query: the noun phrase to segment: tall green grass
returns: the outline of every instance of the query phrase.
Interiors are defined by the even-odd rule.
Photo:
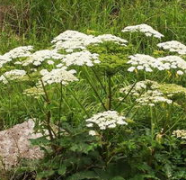
[[[6,15],[1,41],[2,46],[5,46],[5,49],[16,45],[33,43],[39,46],[48,46],[51,39],[61,32],[68,29],[72,29],[90,33],[113,33],[118,34],[124,26],[146,23],[152,26],[162,32],[166,36],[166,40],[171,39],[176,39],[186,43],[186,29],[185,25],[186,19],[186,1],[168,0],[158,0],[154,1],[150,0],[93,0],[90,1],[86,0],[42,0],[36,1],[30,0],[26,1],[22,0],[11,0],[7,2],[6,0],[1,0],[0,5],[10,6],[11,10]]]

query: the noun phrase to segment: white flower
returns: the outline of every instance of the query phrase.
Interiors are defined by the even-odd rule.
[[[157,59],[151,56],[143,54],[134,54],[136,55],[129,56],[129,60],[130,59],[127,63],[132,65],[128,70],[129,72],[133,72],[135,69],[147,71],[145,72],[152,72],[152,69],[157,68],[160,70],[160,69],[164,69],[164,66],[162,62],[157,60]]]
[[[135,70],[135,67],[130,67],[130,69],[129,67],[127,71],[132,72]]]
[[[184,72],[180,70],[178,71],[177,72],[178,75],[183,75],[184,73]]]
[[[164,50],[168,50],[172,52],[176,52],[181,55],[182,55],[186,54],[186,46],[178,41],[172,40],[173,41],[169,41],[157,44],[157,45],[159,48],[163,48]]]
[[[92,130],[90,130],[89,133],[89,135],[94,136],[98,135],[98,133],[96,131]]]
[[[157,58],[158,61],[164,64],[164,69],[167,69],[165,68],[168,63],[169,65],[169,69],[175,69],[179,70],[186,71],[186,61],[180,57],[178,56],[167,56],[165,57]]]
[[[2,65],[4,65],[10,62],[14,59],[19,58],[29,57],[31,53],[32,52],[29,52],[33,50],[33,46],[22,46],[11,50],[3,55],[0,55],[0,68],[4,66]]]
[[[93,38],[95,37],[91,35],[87,35],[83,33],[77,31],[69,30],[68,30],[60,34],[51,41],[54,44],[53,47],[58,50],[60,49],[64,49],[68,52],[72,52],[76,49],[86,50],[86,46],[87,46],[94,42],[95,43],[97,43],[97,40]]]
[[[37,66],[41,65],[42,62],[46,60],[52,59],[57,60],[61,60],[64,56],[64,55],[57,53],[56,50],[40,50],[38,51],[37,51],[31,55],[30,54],[29,58],[22,62],[23,67],[24,66],[27,66],[31,64],[35,65],[33,66]]]
[[[93,127],[93,123],[90,123],[85,126],[89,127]]]
[[[31,55],[31,51],[33,51],[33,46],[21,46],[16,48],[15,48],[11,50],[3,55],[4,57],[12,60],[13,59],[19,58],[28,57]]]
[[[116,126],[116,124],[114,123],[109,125],[108,124],[108,128],[115,128]]]
[[[175,135],[177,138],[186,139],[186,130],[178,130],[180,129],[173,131],[172,135],[173,134],[174,137]]]
[[[165,98],[161,92],[157,90],[148,90],[148,91],[141,95],[140,98],[136,99],[136,103],[137,101],[140,105],[145,106],[153,106],[157,103],[164,103],[171,104],[172,102],[172,100]]]
[[[74,81],[78,81],[78,80],[73,74],[77,71],[73,70],[69,70],[69,72],[66,67],[63,67],[59,69],[52,69],[52,71],[48,72],[48,70],[44,69],[41,71],[40,72],[42,76],[42,80],[44,84],[44,85],[56,83],[62,83],[64,85],[70,84],[69,83]]]
[[[135,87],[134,84],[132,84],[120,89],[120,93],[124,93],[125,95],[130,93],[131,96],[138,97],[143,93],[147,91],[148,90],[157,90],[159,87],[158,83],[154,81],[148,80],[144,80],[146,81],[140,81],[135,84]],[[122,97],[121,100],[123,99]]]
[[[95,64],[100,63],[99,59],[99,55],[95,53],[93,54],[92,54],[88,51],[82,51],[80,52],[73,52],[75,53],[65,55],[62,61],[67,66],[73,65],[82,66],[84,65],[89,66],[93,66]]]
[[[138,71],[139,70],[143,70],[144,68],[144,67],[140,65],[141,66],[137,66]]]
[[[155,30],[150,26],[146,24],[139,24],[141,25],[129,26],[125,27],[122,31],[123,32],[141,32],[145,34],[147,36],[153,36],[153,37],[161,39],[161,38],[165,36],[163,35],[157,31]]]
[[[40,86],[35,86],[37,87],[32,87],[24,90],[23,94],[25,94],[25,95],[33,97],[37,99],[41,97],[40,96],[45,94],[43,88]]]
[[[50,60],[49,61],[48,59],[47,64],[52,65],[54,64],[54,61]]]
[[[11,61],[13,60],[11,59],[8,57],[7,57],[0,55],[0,68],[4,66],[3,65]]]
[[[126,40],[116,36],[110,34],[106,34],[100,35],[96,37],[92,35],[87,35],[83,33],[76,31],[71,30],[67,30],[56,37],[51,41],[53,45],[54,48],[58,50],[61,49],[63,49],[67,51],[68,52],[72,52],[77,49],[83,50],[87,50],[86,49],[87,46],[92,44],[96,45],[102,43],[106,41],[111,41],[111,42],[123,45],[128,42]]]
[[[26,71],[22,70],[15,69],[10,71],[4,73],[4,74],[0,76],[0,81],[1,81],[5,84],[9,83],[8,82],[8,81],[15,80],[19,80],[26,75]]]
[[[56,67],[59,68],[63,67],[64,66],[61,62],[60,64],[57,64]]]
[[[129,60],[130,59],[127,63],[132,65],[128,70],[129,72],[133,72],[135,69],[142,70],[148,72],[152,72],[154,68],[155,69],[161,71],[165,70],[169,70],[173,69],[174,70],[178,70],[179,72],[177,73],[182,73],[179,71],[186,72],[186,61],[180,57],[178,56],[169,56],[157,58],[152,57],[148,55],[142,54],[134,54],[136,55],[129,56]]]
[[[94,38],[98,40],[98,42],[101,41],[102,42],[107,41],[114,42],[118,44],[120,44],[124,46],[126,46],[127,40],[121,38],[113,35],[111,34],[102,34],[104,35],[100,35]]]
[[[112,110],[108,111],[107,111],[96,114],[92,117],[86,120],[87,124],[87,127],[92,127],[94,125],[98,126],[100,130],[104,130],[108,128],[114,128],[118,125],[127,125],[127,122],[125,120],[126,118],[122,116],[118,116],[120,115],[115,111],[110,111]]]

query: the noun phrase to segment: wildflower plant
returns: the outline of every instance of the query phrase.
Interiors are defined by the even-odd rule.
[[[10,93],[15,96],[11,101],[9,96],[2,97],[6,105],[1,107],[0,114],[4,117],[21,117],[23,122],[25,117],[36,118],[35,131],[42,135],[35,139],[31,140],[34,145],[39,145],[44,152],[44,156],[37,170],[37,178],[43,178],[75,179],[104,179],[133,179],[140,177],[151,179],[168,179],[167,174],[161,171],[165,164],[161,157],[169,163],[174,160],[165,156],[164,152],[173,155],[178,143],[172,141],[178,133],[173,133],[181,121],[185,121],[185,104],[180,102],[177,94],[186,92],[183,84],[186,70],[184,56],[174,55],[163,56],[159,55],[153,56],[154,49],[150,51],[144,47],[140,48],[141,42],[138,47],[129,40],[111,34],[91,35],[72,30],[67,30],[51,40],[52,47],[45,49],[34,51],[32,46],[22,46],[0,56],[3,71],[1,71],[0,82],[3,86],[1,90],[2,94]],[[162,39],[163,35],[146,24],[126,27],[122,32],[140,32],[145,34],[145,38],[152,38]],[[184,55],[184,45],[164,44],[160,44],[155,46]],[[166,73],[174,74],[174,78],[168,81],[169,77]],[[15,104],[22,108],[21,113],[17,111]],[[179,168],[179,163],[175,164],[173,171]],[[9,112],[11,108],[15,109],[14,115]],[[155,48],[153,41],[149,46]],[[17,97],[23,100],[19,104]],[[186,124],[182,122],[183,130]],[[128,169],[123,172],[123,168]]]

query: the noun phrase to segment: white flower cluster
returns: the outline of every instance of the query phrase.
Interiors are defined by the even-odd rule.
[[[42,62],[48,59],[60,60],[61,59],[65,56],[63,55],[58,53],[54,50],[41,50],[37,51],[32,54],[24,61],[22,63],[23,66],[28,66],[30,64],[34,64],[32,65],[37,66],[41,65]],[[50,61],[49,64],[51,64]]]
[[[30,139],[35,139],[40,137],[43,135],[40,133],[34,133],[34,128],[35,124],[33,120],[29,118],[29,120],[20,124],[15,125],[14,127],[3,131],[0,131],[0,155],[1,159],[0,168],[4,168],[8,170],[14,166],[18,165],[21,159],[38,159],[43,158],[44,154],[38,146],[31,146],[30,141]]]
[[[140,32],[145,34],[145,36],[152,36],[156,38],[160,39],[165,36],[163,35],[157,31],[155,30],[150,26],[146,24],[139,24],[141,25],[129,26],[125,27],[122,31],[123,32]]]
[[[120,89],[120,93],[124,93],[125,95],[130,93],[130,97],[131,96],[139,97],[140,95],[148,90],[155,90],[159,88],[159,86],[157,82],[149,80],[144,80],[146,81],[140,81],[135,84],[129,85],[125,87]]]
[[[64,49],[68,52],[72,52],[77,49],[86,50],[87,45],[96,44],[102,43],[106,41],[111,41],[120,44],[124,46],[127,41],[123,39],[110,34],[106,34],[102,35],[96,37],[92,35],[87,35],[83,33],[76,31],[71,30],[67,30],[56,37],[50,42],[54,44],[53,47],[58,50],[60,49]]]
[[[171,104],[172,102],[172,100],[165,98],[161,92],[157,90],[149,90],[147,91],[143,94],[139,97],[141,98],[136,99],[136,102],[143,106],[155,106],[155,104],[160,103],[164,103]]]
[[[172,40],[173,41],[169,41],[157,44],[158,47],[161,48],[165,50],[169,50],[171,52],[176,52],[181,55],[182,55],[186,54],[186,46],[178,41]]]
[[[160,70],[164,70],[162,62],[158,61],[157,60],[157,59],[148,55],[142,54],[136,54],[128,57],[131,59],[126,63],[133,65],[127,70],[130,72],[132,72],[136,70],[143,70],[147,72],[152,72],[154,67],[155,68],[156,68]]]
[[[111,34],[102,34],[104,35],[100,35],[94,38],[98,41],[97,42],[101,43],[104,42],[108,42],[106,41],[110,42],[114,42],[118,44],[120,44],[124,46],[126,46],[127,40],[121,38]]]
[[[33,46],[22,46],[15,48],[11,50],[7,53],[3,55],[5,57],[9,59],[14,59],[18,58],[29,57],[31,55],[31,51],[33,51]]]
[[[107,111],[96,114],[92,117],[86,120],[87,124],[86,126],[89,127],[94,127],[95,124],[97,128],[98,126],[100,130],[106,130],[108,128],[114,128],[118,125],[127,125],[127,122],[125,120],[126,118],[122,116],[121,116],[115,111],[110,111],[112,110],[108,111]],[[93,135],[93,130],[88,133],[92,135]]]
[[[17,69],[13,69],[15,70],[8,71],[4,73],[4,74],[0,76],[0,81],[1,81],[5,84],[9,83],[8,82],[8,81],[15,80],[19,80],[25,76],[26,75],[26,71]]]
[[[11,60],[11,59],[6,57],[2,55],[0,55],[0,68],[4,66],[3,65],[13,60]]]
[[[20,46],[22,47],[18,47],[11,50],[3,55],[0,55],[0,68],[4,66],[3,65],[7,63],[12,61],[14,59],[18,58],[22,58],[27,57],[31,55],[31,52],[29,52],[33,50],[33,46]]]
[[[75,52],[70,54],[65,55],[63,59],[62,58],[62,62],[64,62],[66,66],[74,65],[83,66],[83,65],[90,66],[94,66],[92,65],[100,63],[99,59],[99,55],[95,53],[93,54],[88,51],[83,51],[79,52]]]
[[[74,70],[70,70],[68,71],[66,67],[63,67],[59,69],[51,69],[53,70],[49,72],[48,70],[44,69],[40,71],[40,73],[42,76],[42,80],[44,84],[45,85],[49,85],[55,83],[63,83],[61,84],[66,85],[71,82],[78,81],[78,80],[73,74],[77,72]]]
[[[185,139],[186,139],[186,130],[176,130],[174,131],[173,131],[172,135],[178,138]]]
[[[155,58],[148,55],[140,54],[136,54],[128,57],[131,59],[126,63],[133,65],[127,70],[130,72],[132,72],[136,70],[143,70],[147,72],[151,72],[154,70],[152,69],[157,69],[161,71],[164,70],[172,70],[170,69],[176,70],[178,75],[183,75],[186,71],[186,61],[180,57],[178,56],[168,56],[159,58]]]
[[[39,86],[35,86],[37,87],[32,87],[24,90],[23,94],[27,95],[28,96],[34,97],[36,99],[40,98],[40,96],[45,94],[43,88]]]
[[[182,74],[186,73],[186,61],[180,57],[178,56],[167,56],[165,57],[157,58],[157,60],[163,63],[163,66],[165,70],[168,70],[173,69],[177,70],[177,74],[180,75],[184,75]]]
[[[146,81],[140,81],[135,84],[130,85],[124,88],[122,88],[120,89],[120,93],[128,94],[132,97],[134,97],[136,102],[143,106],[153,106],[157,103],[164,103],[171,104],[172,102],[172,100],[168,99],[165,97],[164,96],[162,91],[161,93],[160,87],[161,89],[161,85],[154,81],[148,80],[144,80]],[[123,97],[120,97],[119,100],[123,101]]]

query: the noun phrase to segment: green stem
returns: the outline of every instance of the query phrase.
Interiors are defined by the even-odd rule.
[[[50,123],[51,119],[51,112],[49,109],[47,113],[46,112],[46,117],[47,129],[49,133],[50,139],[50,140],[54,140],[53,134],[52,133],[53,131],[50,124],[51,122]],[[44,101],[48,104],[46,105],[50,105],[50,100],[48,94],[44,85],[43,81],[41,79],[41,84],[45,94],[45,97],[46,101]]]
[[[59,121],[61,117],[62,104],[63,98],[63,86],[61,81],[60,86],[60,96],[59,109]]]
[[[153,114],[153,110],[151,106],[150,105],[150,110],[151,124],[151,145],[153,143],[154,135],[154,125]]]
[[[90,117],[88,113],[84,107],[81,103],[73,92],[68,88],[68,89],[73,97],[80,106],[87,116],[89,118]]]
[[[122,102],[126,101],[125,100],[129,95],[135,86],[137,82],[138,81],[136,81],[129,90],[127,94],[125,96],[119,103],[116,107],[116,110],[122,103]]]
[[[103,102],[96,89],[89,79],[89,76],[87,71],[85,68],[85,73],[86,73],[85,77],[87,81],[93,90],[95,94],[100,102],[104,109],[105,110],[107,111],[107,108],[106,108],[104,103]]]
[[[96,78],[100,84],[105,93],[106,95],[107,93],[107,92],[104,86],[99,77],[95,71],[93,67],[91,68]]]
[[[108,76],[108,101],[107,108],[109,111],[112,107],[112,91],[111,78],[113,76],[109,75]]]

